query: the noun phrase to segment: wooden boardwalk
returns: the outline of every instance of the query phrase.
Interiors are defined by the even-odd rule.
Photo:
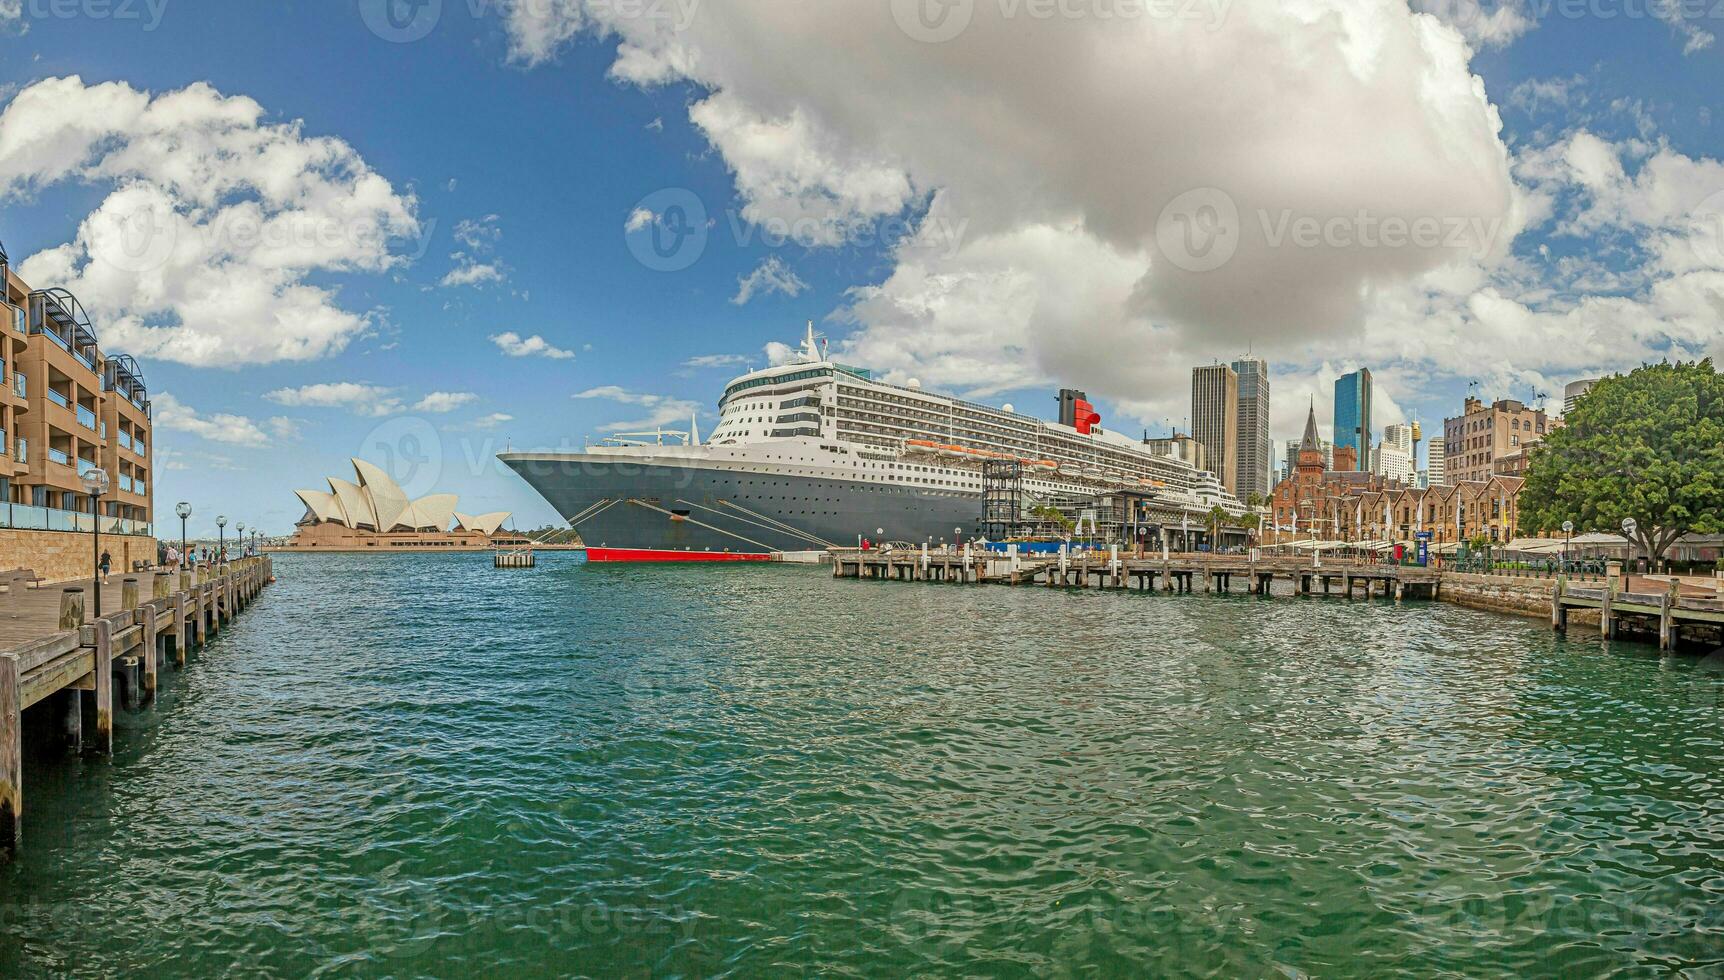
[[[1319,565],[1308,559],[1251,559],[1247,556],[1177,555],[1141,558],[1115,552],[1054,556],[1021,556],[974,550],[944,550],[877,552],[840,549],[830,552],[834,577],[911,582],[979,583],[1193,593],[1200,583],[1204,592],[1232,592],[1236,582],[1252,595],[1271,596],[1275,580],[1289,581],[1296,596],[1372,597],[1374,593],[1393,598],[1438,598],[1442,575],[1434,569],[1331,560]]]
[[[69,749],[111,753],[116,684],[121,690],[120,704],[145,703],[153,699],[162,663],[184,668],[189,651],[204,646],[272,580],[272,560],[266,556],[235,561],[219,568],[200,568],[173,573],[149,572],[111,576],[101,589],[101,609],[94,609],[94,582],[35,584],[26,573],[13,573],[1,579],[0,610],[0,848],[15,850],[21,838],[23,812],[22,773],[23,711],[51,700],[63,722],[58,729]],[[85,707],[93,707],[93,731],[84,732]]]
[[[1679,644],[1683,627],[1698,627],[1724,631],[1724,595],[1692,586],[1685,587],[1676,581],[1654,580],[1633,576],[1621,577],[1612,575],[1602,587],[1588,588],[1574,586],[1564,578],[1558,579],[1552,600],[1551,620],[1554,631],[1567,633],[1569,610],[1582,609],[1600,613],[1600,634],[1606,639],[1614,639],[1626,620],[1657,631],[1660,649],[1671,650]]]

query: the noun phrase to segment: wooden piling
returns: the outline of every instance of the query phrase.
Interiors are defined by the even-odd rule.
[[[15,654],[0,655],[0,846],[9,850],[16,849],[21,839],[23,807],[22,802],[22,713],[19,662]]]
[[[106,618],[98,618],[92,626],[95,655],[94,669],[95,679],[95,719],[94,746],[96,751],[104,755],[112,755],[113,727],[113,636],[111,623]]]

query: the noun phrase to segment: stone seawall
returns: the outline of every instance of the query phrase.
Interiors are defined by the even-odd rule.
[[[58,582],[91,578],[94,574],[94,559],[91,532],[77,532],[11,529],[0,529],[0,571],[31,569],[41,581]],[[101,537],[101,547],[110,554],[112,574],[128,573],[134,561],[156,562],[157,542],[154,537],[135,535],[112,535],[104,533]]]
[[[1440,599],[1467,607],[1495,612],[1549,620],[1556,579],[1444,572],[1442,579]],[[1596,626],[1597,614],[1575,610],[1570,613],[1570,624],[1590,622]]]

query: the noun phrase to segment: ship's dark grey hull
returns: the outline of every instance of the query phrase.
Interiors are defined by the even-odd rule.
[[[859,536],[876,541],[951,541],[957,528],[966,541],[975,535],[981,512],[981,494],[958,491],[941,492],[888,484],[716,469],[699,466],[534,454],[505,454],[499,457],[574,525],[595,558],[618,560],[722,560],[728,556],[764,557],[776,552],[802,552],[856,544]]]

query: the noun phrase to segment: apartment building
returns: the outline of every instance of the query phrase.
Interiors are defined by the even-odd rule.
[[[92,468],[107,472],[108,489],[101,501],[104,531],[148,534],[153,518],[153,434],[148,390],[136,361],[124,354],[104,354],[92,323],[75,296],[60,288],[34,289],[18,278],[0,244],[0,277],[6,286],[0,308],[0,423],[4,423],[0,443],[0,525],[34,529],[88,530],[91,502],[81,477]]]
[[[1470,396],[1465,402],[1463,416],[1444,420],[1444,482],[1449,485],[1467,482],[1486,482],[1499,474],[1496,460],[1519,453],[1542,440],[1552,424],[1544,411],[1529,408],[1517,400],[1502,399],[1488,405]]]

